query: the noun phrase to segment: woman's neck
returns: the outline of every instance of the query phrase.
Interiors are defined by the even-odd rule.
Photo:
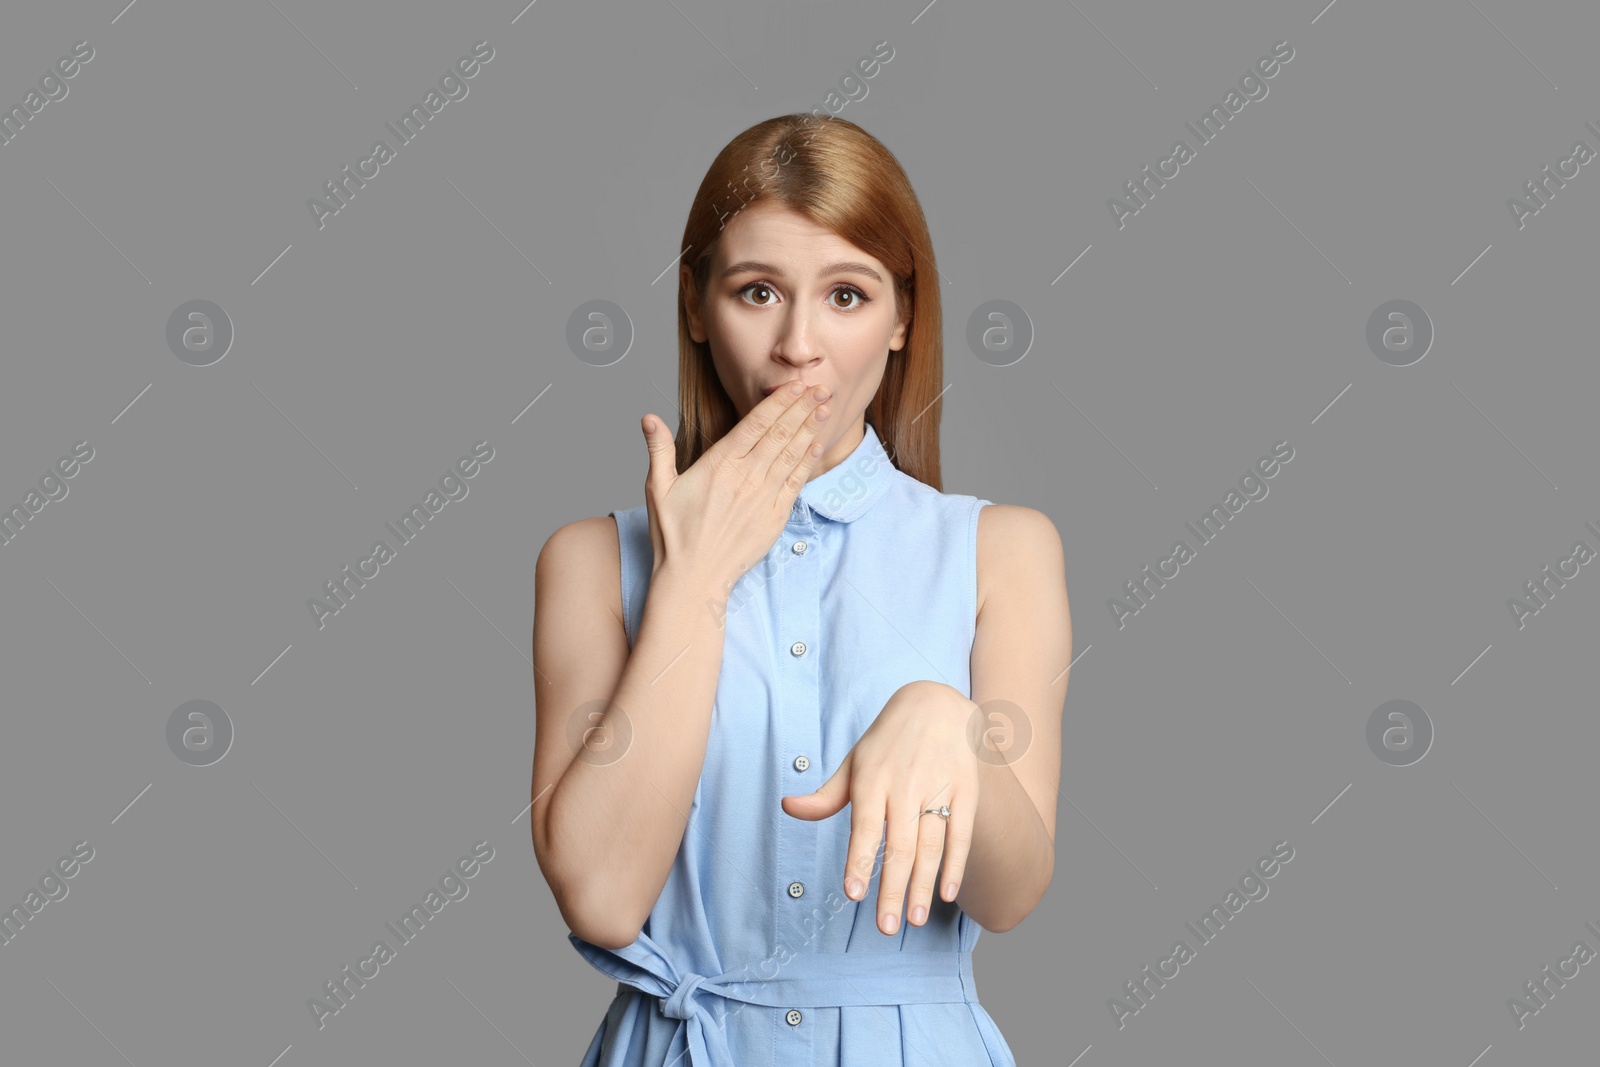
[[[808,478],[808,482],[828,472],[848,458],[864,439],[865,431],[864,414],[858,417],[854,425],[819,458],[817,464]]]

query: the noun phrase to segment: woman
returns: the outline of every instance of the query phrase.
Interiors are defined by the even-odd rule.
[[[686,226],[679,301],[679,426],[675,440],[653,413],[641,420],[650,459],[644,504],[559,528],[537,560],[534,641],[538,722],[531,822],[536,856],[581,955],[620,984],[584,1058],[585,1067],[915,1064],[1014,1065],[1011,1050],[975,994],[971,955],[981,929],[1009,930],[1036,906],[1052,879],[1061,715],[1072,642],[1060,536],[1042,512],[940,491],[938,433],[942,365],[939,281],[925,220],[904,172],[885,146],[851,122],[796,114],[760,122],[724,147],[701,184]]]

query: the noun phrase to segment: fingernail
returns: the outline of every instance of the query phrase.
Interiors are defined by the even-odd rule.
[[[863,883],[858,879],[852,878],[846,881],[846,892],[848,897],[853,900],[857,900],[863,895],[864,889]]]
[[[924,922],[927,912],[926,908],[919,904],[912,909],[910,916],[910,921],[914,924],[919,925]]]
[[[948,901],[953,900],[957,891],[956,883],[952,881],[946,884],[945,889],[945,899]]]
[[[789,386],[788,392],[792,395],[798,396],[804,392],[805,387],[802,382],[796,381]]]
[[[885,934],[891,935],[896,932],[898,925],[898,916],[892,913],[886,915],[881,925]]]

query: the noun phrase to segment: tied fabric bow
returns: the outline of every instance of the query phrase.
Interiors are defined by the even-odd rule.
[[[662,1013],[668,1017],[684,1020],[691,1020],[704,1007],[693,997],[701,985],[710,979],[706,976],[690,972],[679,981],[675,991],[662,1003]]]
[[[688,971],[680,980],[670,996],[661,1002],[661,1011],[666,1016],[684,1021],[672,1043],[675,1049],[681,1041],[686,1045],[690,1067],[724,1067],[736,1067],[727,1043],[725,1023],[717,1020],[696,995],[706,983],[712,983],[710,992],[722,992],[720,985],[707,976]]]
[[[618,981],[659,998],[662,1015],[682,1021],[671,1044],[675,1055],[682,1056],[686,1050],[688,1067],[738,1067],[727,1043],[725,1028],[707,1007],[706,996],[726,996],[735,991],[723,981],[731,976],[708,976],[690,971],[680,975],[655,942],[643,934],[630,945],[616,951],[604,949],[569,933],[569,942],[597,969]],[[582,1064],[586,1067],[598,1064],[604,1027],[596,1034]]]

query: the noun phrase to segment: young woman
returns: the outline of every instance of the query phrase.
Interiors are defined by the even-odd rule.
[[[1038,904],[1053,876],[1061,723],[1072,641],[1060,538],[1043,513],[940,490],[941,313],[935,258],[922,210],[896,158],[853,122],[800,114],[769,119],[740,134],[719,153],[698,190],[685,232],[679,303],[679,425],[675,438],[653,413],[641,419],[650,461],[643,504],[558,528],[537,559],[534,639],[538,728],[532,782],[533,847],[578,952],[619,986],[582,1063],[587,1067],[921,1064],[1014,1065],[1013,1053],[975,994],[971,956],[981,930],[1009,931]]]

